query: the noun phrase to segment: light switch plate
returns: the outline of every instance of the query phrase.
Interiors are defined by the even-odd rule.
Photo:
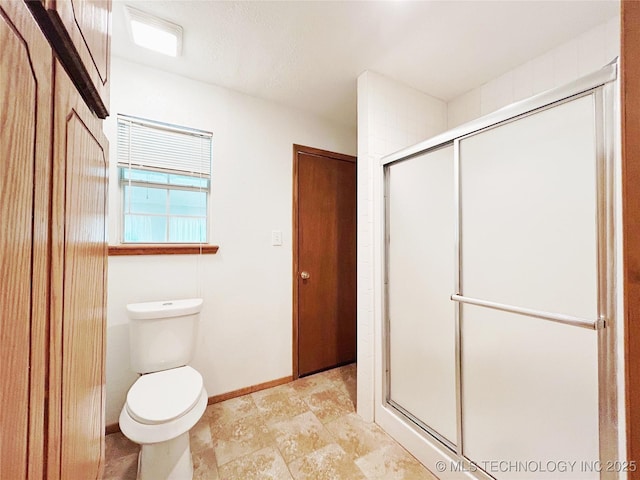
[[[281,246],[282,244],[282,231],[278,230],[273,230],[271,235],[272,243],[273,246]]]

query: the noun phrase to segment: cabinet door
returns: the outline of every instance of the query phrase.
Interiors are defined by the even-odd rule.
[[[0,91],[2,97],[0,111],[0,162],[2,169],[0,182],[0,406],[0,479],[42,478],[44,411],[44,394],[48,282],[48,234],[50,181],[51,50],[24,4],[8,0],[0,0],[0,7]]]
[[[55,71],[53,208],[54,215],[52,277],[54,284],[50,382],[52,390],[50,399],[51,413],[50,438],[51,478],[79,479],[99,479],[104,457],[104,404],[105,400],[104,353],[106,311],[106,222],[108,155],[106,138],[102,132],[102,122],[93,115],[82,100],[64,70],[56,62]]]
[[[27,0],[29,5],[60,60],[79,91],[91,109],[101,118],[108,116],[109,100],[109,76],[111,25],[111,0]]]

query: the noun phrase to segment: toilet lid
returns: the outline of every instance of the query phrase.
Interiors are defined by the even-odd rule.
[[[201,375],[194,369],[188,366],[142,375],[130,389],[127,395],[126,407],[131,417],[142,423],[153,424],[164,423],[180,417],[190,410],[197,402],[203,387],[203,381]]]

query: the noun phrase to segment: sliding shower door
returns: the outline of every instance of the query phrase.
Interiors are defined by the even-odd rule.
[[[411,443],[417,439],[430,449],[422,460],[447,478],[477,478],[503,480],[606,480],[618,478],[618,472],[605,469],[618,466],[616,367],[617,255],[614,153],[612,149],[615,66],[608,66],[600,72],[555,92],[548,92],[394,154],[384,160],[385,206],[384,402],[375,414]]]
[[[598,478],[598,470],[584,471],[598,460],[598,354],[596,325],[598,318],[598,213],[595,97],[591,94],[464,138],[459,141],[460,201],[461,307],[463,452],[498,479],[541,478]],[[574,472],[554,470],[560,461],[572,462]],[[503,468],[488,463],[496,459],[504,461]],[[569,319],[569,324],[557,324],[557,320]]]
[[[388,200],[387,209],[388,217],[387,254],[388,262],[387,279],[388,289],[387,313],[390,320],[388,333],[389,377],[389,401],[395,406],[448,445],[456,444],[455,307],[449,296],[454,286],[454,244],[455,222],[453,161],[453,146],[448,146],[395,165],[387,177]]]

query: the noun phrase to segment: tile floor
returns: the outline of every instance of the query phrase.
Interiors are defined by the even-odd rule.
[[[364,421],[355,413],[356,387],[356,365],[352,364],[300,379],[290,383],[229,400],[209,406],[200,422],[190,431],[195,480],[359,480],[438,480],[431,473],[376,425]],[[138,446],[117,433],[107,436],[105,480],[134,480],[136,475]]]

